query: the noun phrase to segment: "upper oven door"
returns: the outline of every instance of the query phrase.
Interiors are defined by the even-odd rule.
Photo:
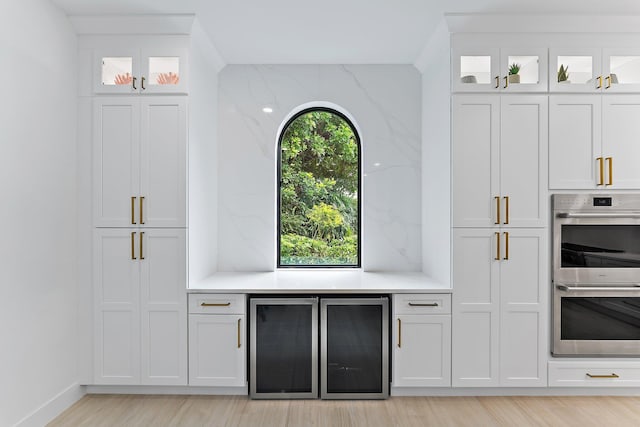
[[[599,212],[580,210],[554,211],[553,268],[555,283],[574,283],[603,284],[640,283],[640,213],[628,211],[616,211],[607,209]]]

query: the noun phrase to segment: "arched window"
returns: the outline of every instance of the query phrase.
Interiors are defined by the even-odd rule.
[[[361,203],[360,199],[361,187],[361,150],[359,136],[354,126],[344,114],[329,108],[311,108],[299,112],[286,123],[279,136],[278,157],[278,267],[359,267],[361,263]]]

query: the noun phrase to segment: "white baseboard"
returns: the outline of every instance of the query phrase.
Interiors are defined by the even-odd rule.
[[[127,386],[105,385],[91,385],[86,387],[86,394],[139,394],[162,395],[241,395],[248,396],[248,386],[240,387],[215,387],[193,386]]]
[[[85,387],[78,384],[74,383],[17,423],[14,427],[40,427],[44,426],[55,418],[72,405],[79,400],[86,394]]]
[[[390,396],[640,396],[640,388],[618,387],[601,387],[597,388],[591,387],[542,387],[536,388],[532,387],[528,388],[467,388],[433,387],[429,388],[421,387],[391,387]]]

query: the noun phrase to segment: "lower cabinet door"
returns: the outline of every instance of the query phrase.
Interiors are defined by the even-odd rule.
[[[420,387],[451,386],[451,315],[399,315],[394,320],[393,387]]]
[[[189,319],[189,385],[230,387],[246,385],[246,328],[244,315],[222,315],[190,314]]]

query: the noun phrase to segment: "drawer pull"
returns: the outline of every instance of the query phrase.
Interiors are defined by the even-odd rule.
[[[241,348],[241,317],[237,322],[237,348]]]
[[[619,378],[619,375],[618,375],[614,373],[602,375],[594,375],[589,373],[585,374],[590,378],[599,379],[612,379]]]
[[[209,303],[203,302],[199,305],[202,307],[227,307],[231,305],[231,302],[223,303]]]
[[[437,303],[415,303],[409,302],[408,305],[412,307],[437,307],[440,305]]]

